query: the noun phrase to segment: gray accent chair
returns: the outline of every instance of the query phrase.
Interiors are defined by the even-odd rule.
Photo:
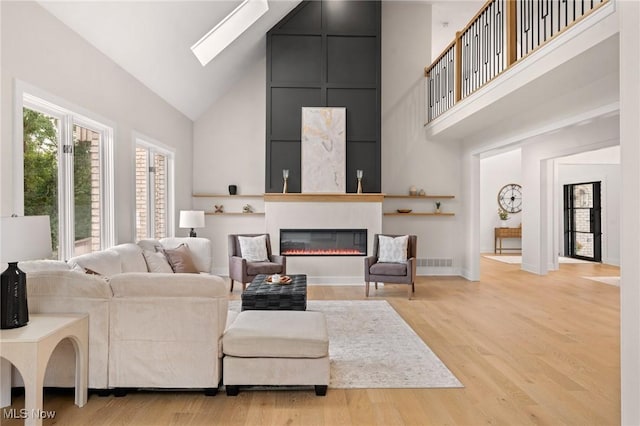
[[[365,258],[364,263],[365,293],[367,298],[369,295],[370,282],[374,281],[376,290],[378,287],[378,282],[391,283],[408,284],[408,295],[410,300],[415,290],[416,264],[417,242],[417,236],[413,235],[409,235],[407,247],[407,261],[403,263],[394,263],[378,262],[379,250],[379,236],[383,235],[391,237],[397,237],[401,235],[379,234],[375,234],[374,238],[373,255]]]
[[[244,291],[247,283],[250,283],[258,274],[286,274],[286,257],[272,254],[269,234],[230,234],[228,238],[229,269],[230,285],[230,292],[233,292],[234,281],[240,282]],[[266,235],[266,243],[267,253],[269,261],[261,262],[248,262],[242,256],[241,248],[238,237],[240,236],[251,237],[261,236],[259,235]]]

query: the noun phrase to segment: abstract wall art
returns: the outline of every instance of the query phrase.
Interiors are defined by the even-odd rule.
[[[302,193],[346,193],[346,107],[302,107],[301,163],[301,185]]]

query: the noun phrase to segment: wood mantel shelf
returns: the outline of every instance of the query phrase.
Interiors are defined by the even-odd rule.
[[[348,193],[265,193],[264,198],[265,202],[376,202],[381,203],[384,199],[384,194],[380,193],[366,193],[362,194]]]

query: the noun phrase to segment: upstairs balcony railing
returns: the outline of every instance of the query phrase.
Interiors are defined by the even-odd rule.
[[[427,81],[427,122],[431,121],[489,82],[501,73],[536,50],[545,43],[593,12],[610,0],[488,0],[464,29],[456,33],[456,37],[429,67],[425,67],[425,77]]]

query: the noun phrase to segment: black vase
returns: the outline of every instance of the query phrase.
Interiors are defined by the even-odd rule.
[[[0,299],[0,329],[6,329],[17,328],[27,325],[29,320],[27,300],[26,274],[18,268],[17,262],[10,262],[8,268],[1,274],[0,287],[1,298]]]
[[[230,185],[228,186],[229,194],[232,195],[236,195],[237,191],[237,186],[235,185]]]

